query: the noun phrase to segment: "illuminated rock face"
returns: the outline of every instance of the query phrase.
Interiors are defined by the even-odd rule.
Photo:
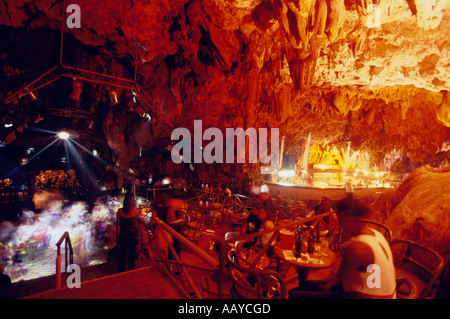
[[[377,204],[379,209],[386,213],[386,208],[388,209],[385,223],[392,229],[394,238],[411,240],[423,244],[428,247],[433,248],[444,255],[449,253],[450,235],[448,229],[450,222],[448,211],[450,208],[449,202],[450,186],[448,182],[450,175],[449,170],[438,171],[428,166],[422,166],[412,172],[404,182],[396,189],[384,193]]]
[[[300,154],[308,133],[312,134],[313,143],[336,146],[344,150],[350,140],[353,150],[369,151],[375,163],[379,164],[386,154],[396,149],[416,162],[423,161],[437,152],[449,137],[450,117],[448,91],[450,84],[449,0],[348,1],[344,0],[239,0],[117,1],[99,4],[94,1],[80,1],[82,28],[64,30],[87,45],[97,47],[100,55],[106,59],[120,59],[124,67],[88,62],[76,66],[120,76],[132,76],[136,56],[139,81],[152,99],[152,104],[166,114],[175,126],[192,127],[194,119],[203,119],[204,127],[278,127],[286,142],[285,151]],[[0,23],[9,26],[36,29],[41,27],[60,28],[61,2],[53,0],[33,1],[1,1]],[[124,168],[137,156],[140,143],[128,143],[108,116],[103,126],[108,142]],[[139,130],[139,124],[128,128]],[[151,144],[153,140],[151,135],[146,144]],[[141,139],[148,136],[137,132]]]

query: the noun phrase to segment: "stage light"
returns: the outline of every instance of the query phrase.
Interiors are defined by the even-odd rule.
[[[110,100],[111,104],[113,105],[117,105],[119,103],[118,98],[118,97],[117,93],[115,89],[110,89],[108,92],[108,93]]]
[[[5,128],[9,128],[13,126],[13,123],[5,123],[4,126]]]
[[[41,117],[39,113],[37,120],[36,118],[34,121],[35,124],[36,122],[36,124],[44,120],[44,117]]]
[[[99,155],[98,151],[94,149],[92,153],[93,153],[93,156],[98,156]]]
[[[30,90],[29,94],[32,99],[32,100],[36,101],[37,100],[37,96],[31,91]]]
[[[138,94],[132,90],[131,91],[133,95],[133,98],[132,99],[135,104],[138,105],[140,104],[140,98]]]
[[[82,92],[82,82],[78,80],[74,79],[73,80],[73,90],[70,96],[68,97],[71,99],[77,101],[80,99],[80,96]]]
[[[62,131],[60,132],[58,132],[57,135],[59,139],[66,140],[70,138],[70,134],[68,132]]]

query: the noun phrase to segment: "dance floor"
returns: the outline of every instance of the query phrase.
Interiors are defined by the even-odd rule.
[[[119,206],[118,202],[114,199],[104,199],[98,202],[91,209],[83,202],[66,202],[55,193],[51,192],[40,192],[34,197],[38,213],[27,211],[20,219],[19,223],[6,221],[0,223],[1,257],[6,265],[5,272],[11,279],[13,283],[54,275],[56,271],[57,242],[66,231],[68,231],[74,252],[74,262],[81,267],[91,266],[107,262],[108,254],[115,242],[114,233],[109,236],[115,221],[115,213]],[[61,246],[62,267],[65,267],[65,247],[63,242]]]

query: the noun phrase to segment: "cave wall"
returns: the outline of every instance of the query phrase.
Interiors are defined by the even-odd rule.
[[[411,240],[420,243],[437,251],[445,257],[448,258],[450,251],[450,233],[449,228],[450,222],[448,212],[450,208],[449,201],[450,190],[448,180],[450,177],[449,169],[437,170],[429,166],[421,166],[412,172],[399,187],[385,192],[374,202],[373,207],[377,215],[380,222],[384,223],[390,227],[393,233],[393,238],[398,239]]]
[[[449,1],[402,0],[382,1],[313,0],[307,1],[268,0],[228,1],[216,0],[140,1],[119,0],[110,5],[80,0],[82,29],[65,29],[65,33],[83,43],[91,52],[81,59],[72,46],[65,50],[64,61],[90,70],[131,78],[137,64],[138,81],[150,96],[152,104],[164,113],[176,127],[192,127],[193,119],[203,119],[203,127],[269,127],[280,127],[280,135],[286,137],[286,152],[301,149],[310,132],[314,143],[345,148],[350,140],[353,150],[369,151],[375,163],[379,164],[387,153],[397,149],[414,162],[421,162],[434,155],[449,138],[449,66],[450,60],[448,35],[449,25]],[[102,121],[107,142],[123,170],[139,157],[141,146],[148,148],[164,144],[138,124],[129,124],[135,120],[109,111]],[[59,31],[62,8],[57,0],[36,1],[32,0],[11,1],[3,0],[0,4],[0,24],[31,32],[43,28]],[[58,57],[58,37],[52,39],[52,55]],[[6,71],[5,75],[25,73],[24,67]],[[252,168],[238,166],[237,170],[257,171]],[[122,131],[126,128],[131,131],[126,136]]]

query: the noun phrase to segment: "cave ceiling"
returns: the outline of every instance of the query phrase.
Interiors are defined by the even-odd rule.
[[[280,0],[151,0],[86,1],[76,0],[81,9],[81,28],[65,29],[65,36],[73,38],[87,48],[83,54],[65,47],[65,52],[73,66],[132,79],[135,67],[139,83],[150,97],[152,105],[168,117],[174,127],[192,127],[193,119],[203,119],[203,127],[280,128],[280,136],[285,136],[285,152],[301,154],[309,132],[315,144],[333,144],[345,148],[350,141],[353,150],[367,150],[378,162],[390,151],[399,150],[415,162],[424,161],[436,154],[450,137],[450,99],[448,95],[450,84],[450,0],[356,0],[308,0],[302,1]],[[4,1],[0,2],[0,25],[20,32],[53,31],[56,35],[61,26],[62,1],[48,0],[32,1],[26,0]],[[118,153],[126,142],[114,139],[116,126],[106,125],[114,122],[109,114],[101,118],[104,123],[103,132],[113,152]],[[3,68],[3,75],[10,76],[30,72],[35,66],[26,63]],[[131,134],[137,145],[150,144],[158,139],[138,133]],[[54,36],[47,45],[53,57],[58,56],[59,38]],[[42,58],[49,51],[35,52],[51,67],[52,58]],[[137,147],[127,143],[131,153],[136,154]],[[14,60],[9,52],[2,59]],[[134,128],[124,124],[123,130]]]

